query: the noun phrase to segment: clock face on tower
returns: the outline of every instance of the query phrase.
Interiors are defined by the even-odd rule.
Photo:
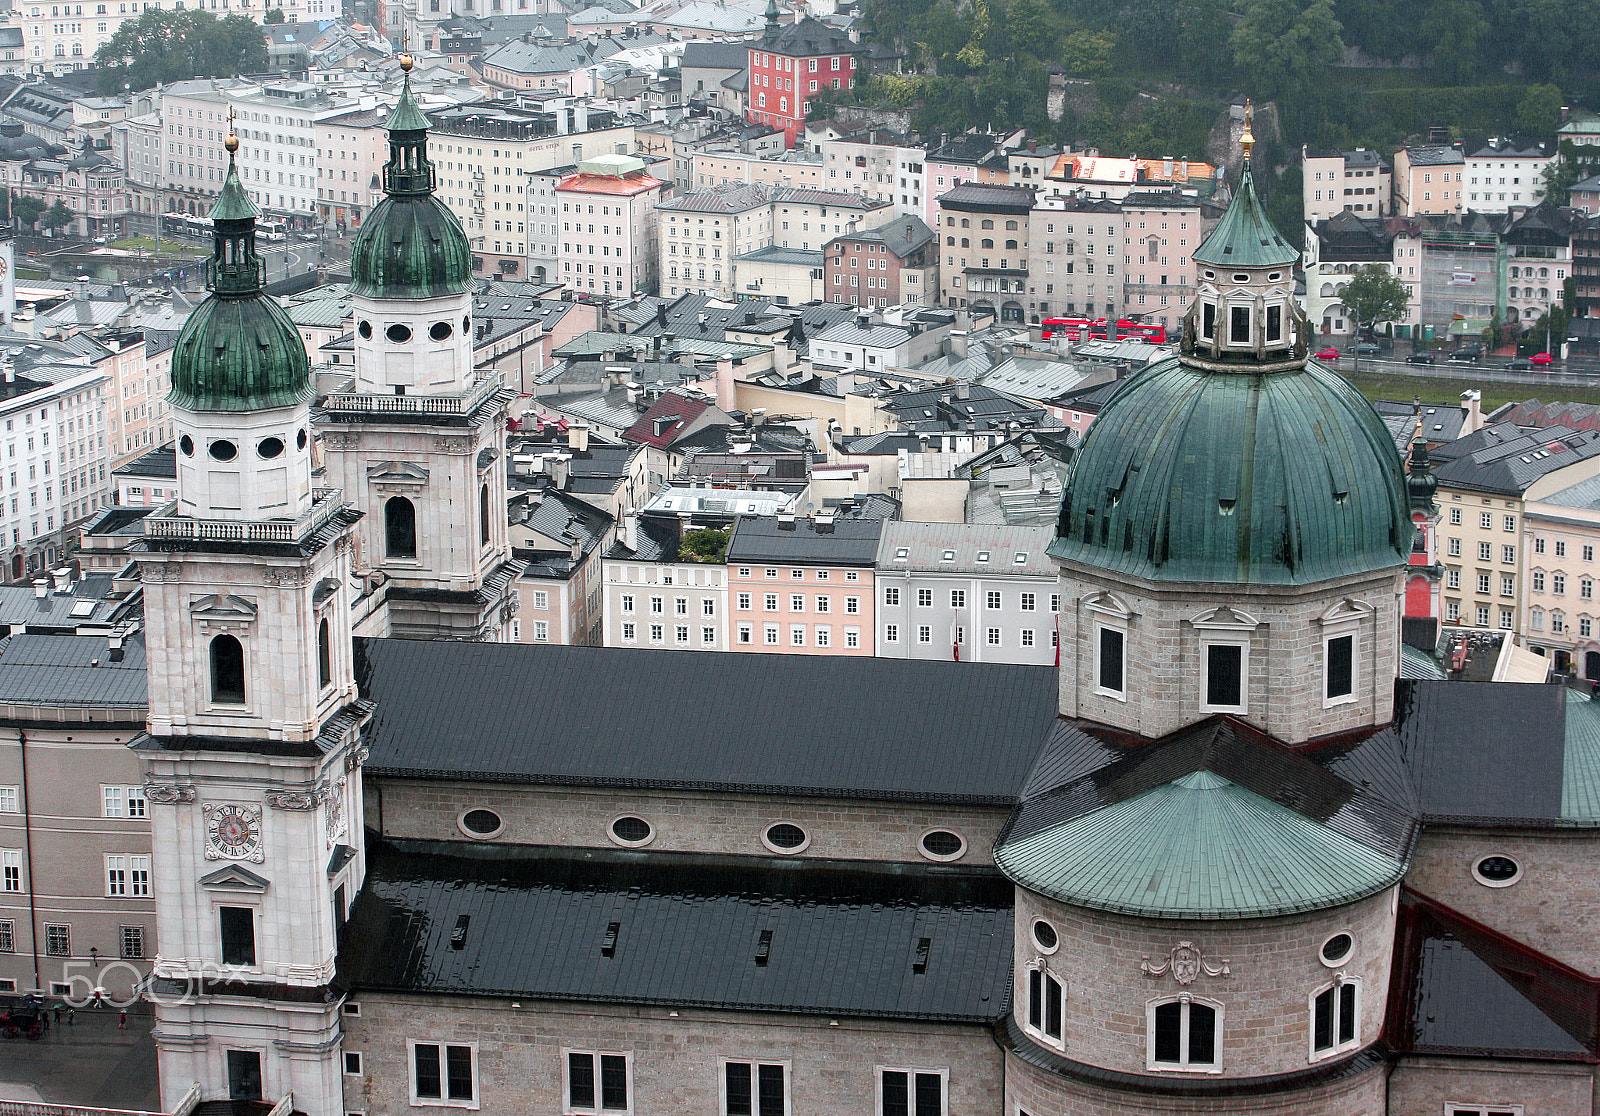
[[[260,864],[264,857],[261,838],[261,808],[255,805],[226,803],[208,803],[203,806],[206,831],[206,844],[205,855],[207,859],[245,860]]]

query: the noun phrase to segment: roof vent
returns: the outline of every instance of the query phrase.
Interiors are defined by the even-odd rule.
[[[794,530],[796,522],[796,516],[792,513],[782,513],[777,516],[777,523],[780,530]]]
[[[928,959],[931,946],[931,937],[920,937],[917,942],[912,968],[915,974],[924,974],[927,969]]]
[[[461,914],[457,919],[451,934],[450,945],[452,950],[464,950],[471,915]]]
[[[601,945],[601,952],[603,957],[614,957],[618,938],[620,931],[620,921],[613,921],[608,923]]]
[[[773,930],[768,929],[760,932],[754,960],[756,965],[762,967],[767,966],[770,958]]]

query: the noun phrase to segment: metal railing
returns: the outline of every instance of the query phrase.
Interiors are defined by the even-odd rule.
[[[156,538],[251,542],[295,542],[323,526],[343,508],[342,492],[335,488],[313,489],[314,504],[306,513],[293,520],[242,521],[203,519],[172,514],[175,504],[171,504],[143,520],[145,536]]]
[[[458,395],[386,395],[351,392],[330,393],[325,399],[323,406],[327,411],[393,414],[470,415],[501,383],[497,372],[476,378],[469,392]]]

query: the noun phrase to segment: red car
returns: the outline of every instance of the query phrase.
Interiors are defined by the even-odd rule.
[[[1315,355],[1318,359],[1327,360],[1337,360],[1340,356],[1339,350],[1331,346],[1318,350]]]
[[[1542,352],[1531,355],[1528,359],[1531,363],[1537,366],[1544,366],[1553,363],[1554,358],[1547,352]]]

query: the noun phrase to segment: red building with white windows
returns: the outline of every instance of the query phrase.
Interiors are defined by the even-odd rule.
[[[763,38],[752,43],[748,52],[749,82],[747,120],[784,129],[786,147],[792,148],[797,134],[802,130],[811,99],[825,88],[847,89],[855,86],[865,48],[846,33],[810,18],[781,27],[775,1],[768,4],[766,29]]]

